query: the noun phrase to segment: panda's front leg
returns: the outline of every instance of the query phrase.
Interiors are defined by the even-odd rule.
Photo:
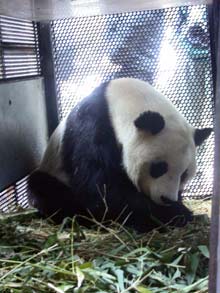
[[[126,224],[140,232],[146,232],[163,225],[166,224],[177,227],[182,227],[193,219],[193,215],[191,211],[183,204],[181,200],[179,200],[176,202],[171,201],[167,202],[165,199],[164,205],[160,205],[153,202],[150,198],[145,195],[141,193],[137,192],[136,194],[131,194],[127,197],[129,210],[130,210],[130,216],[128,219]]]
[[[132,228],[137,231],[142,233],[150,231],[155,228],[159,226],[159,221],[153,221],[150,215],[150,210],[151,208],[149,203],[148,200],[144,194],[139,192],[136,190],[131,189],[129,190],[123,190],[123,192],[120,192],[121,202],[120,204],[123,209],[124,207],[124,212],[120,218],[119,217],[119,222],[123,223],[128,227]]]
[[[178,227],[182,227],[186,225],[189,222],[193,220],[193,215],[192,211],[187,208],[182,201],[182,198],[180,193],[178,201],[173,201],[166,199],[168,198],[161,199],[164,201],[165,207],[164,209],[160,206],[155,205],[154,209],[156,214],[159,208],[161,212],[161,218],[165,223],[170,221],[170,225]]]
[[[148,199],[148,207],[150,216],[154,219],[159,220],[159,223],[177,227],[182,227],[186,225],[189,222],[193,220],[193,213],[183,204],[182,200],[174,201],[164,199],[164,205],[160,205],[155,203],[150,199]]]

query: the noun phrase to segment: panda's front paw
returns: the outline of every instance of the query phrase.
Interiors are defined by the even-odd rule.
[[[179,202],[172,202],[169,207],[168,210],[169,214],[170,212],[171,220],[171,225],[177,227],[182,227],[186,225],[187,223],[192,221],[193,219],[193,214],[182,202],[178,201]]]
[[[165,205],[158,205],[154,203],[151,203],[151,215],[156,218],[164,224],[166,224],[177,227],[182,227],[186,225],[189,222],[193,220],[193,213],[183,204],[181,200],[177,201],[173,201],[169,199],[164,197],[165,198],[161,198],[164,202]]]

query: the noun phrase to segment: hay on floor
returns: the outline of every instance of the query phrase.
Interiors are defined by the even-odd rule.
[[[48,220],[39,219],[34,210],[20,211],[14,214],[0,214],[0,292],[20,292],[24,293],[35,292],[75,292],[79,293],[136,292],[144,293],[159,292],[163,293],[170,292],[208,292],[208,269],[209,251],[208,246],[210,225],[209,221],[210,201],[187,201],[187,205],[191,207],[198,215],[193,222],[183,228],[173,229],[165,226],[165,230],[162,234],[157,230],[143,234],[137,234],[133,231],[113,223],[110,227],[106,227],[99,223],[94,223],[94,229],[87,229],[78,226],[74,219],[67,219],[59,226],[54,225]]]

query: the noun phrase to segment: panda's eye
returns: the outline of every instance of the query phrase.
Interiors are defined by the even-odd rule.
[[[185,170],[182,174],[180,179],[181,181],[182,184],[186,179],[188,175],[188,170]]]
[[[161,162],[152,163],[150,169],[150,175],[154,178],[158,178],[165,174],[168,170],[168,165],[165,161],[161,161]]]

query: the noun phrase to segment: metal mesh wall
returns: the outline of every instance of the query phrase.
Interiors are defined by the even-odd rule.
[[[180,7],[174,8],[89,17],[57,20],[52,22],[52,32],[55,66],[56,81],[58,93],[59,112],[61,120],[81,98],[89,93],[99,84],[103,81],[118,77],[135,77],[148,81],[170,98],[191,124],[197,127],[209,127],[213,125],[212,84],[211,65],[207,7],[203,5],[198,6]],[[213,136],[198,150],[198,171],[196,177],[187,188],[185,195],[189,197],[202,198],[212,195],[213,167]]]

